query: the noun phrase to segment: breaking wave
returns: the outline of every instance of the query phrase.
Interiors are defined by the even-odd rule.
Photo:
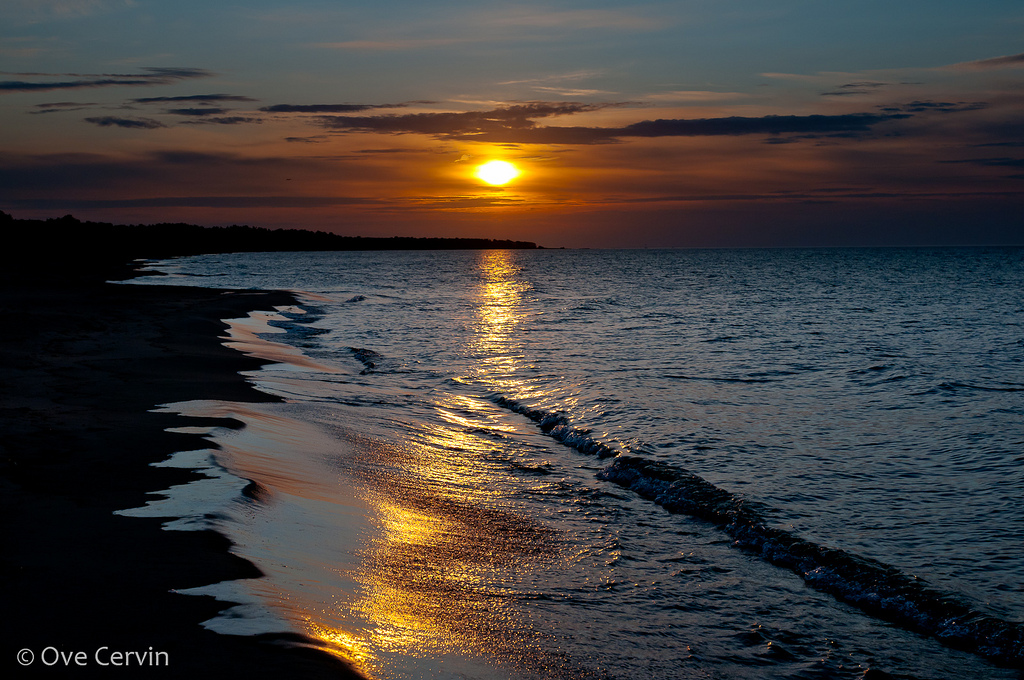
[[[596,476],[630,490],[671,512],[684,514],[715,524],[734,539],[734,545],[801,576],[808,585],[871,614],[913,631],[932,636],[949,647],[969,651],[1013,667],[1024,667],[1024,624],[1002,620],[976,610],[959,597],[932,589],[926,582],[879,561],[813,543],[783,529],[771,527],[757,504],[731,493],[682,468],[624,453],[592,437],[588,430],[574,426],[565,415],[532,408],[503,396],[496,396],[494,402],[535,422],[545,434],[582,453],[615,459]]]

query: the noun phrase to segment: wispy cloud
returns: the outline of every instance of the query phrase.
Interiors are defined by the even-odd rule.
[[[504,86],[525,85],[534,91],[541,92],[547,95],[556,95],[564,97],[581,97],[604,96],[617,94],[611,91],[602,89],[581,87],[579,83],[603,75],[602,71],[588,70],[579,70],[574,72],[553,74],[532,78],[502,81],[496,84]]]
[[[6,204],[24,209],[51,209],[56,206],[62,209],[125,208],[160,208],[183,207],[214,208],[306,208],[379,204],[379,200],[362,197],[315,196],[285,196],[174,196],[143,198],[85,199],[64,198],[60,199],[16,199],[4,201]]]
[[[320,104],[302,105],[282,104],[259,108],[261,112],[282,113],[351,113],[377,109],[391,109],[408,107],[408,102],[398,104],[382,104],[378,105],[364,104]]]
[[[1003,56],[959,63],[951,65],[945,68],[957,70],[990,70],[1008,68],[1024,68],[1024,52],[1019,54]]]
[[[312,47],[330,49],[380,51],[394,51],[413,50],[449,46],[477,42],[485,42],[487,38],[463,38],[407,38],[343,41],[311,44]]]
[[[618,104],[595,105],[570,102],[535,102],[481,111],[446,113],[424,113],[396,115],[322,117],[320,121],[323,127],[334,130],[387,133],[417,133],[464,140],[500,143],[569,144],[593,144],[614,142],[626,137],[638,138],[843,133],[860,134],[869,132],[873,126],[887,121],[911,117],[904,113],[860,113],[837,115],[734,117],[699,119],[665,119],[641,121],[620,127],[538,126],[535,120],[597,110]]]
[[[908,103],[882,107],[883,111],[891,113],[925,113],[929,112],[944,113],[953,113],[982,110],[988,108],[989,104],[985,102],[939,102],[928,100],[916,100]]]
[[[136,5],[135,0],[5,0],[6,5],[4,13],[9,20],[31,23],[48,19],[71,19],[89,16],[101,12],[124,8],[130,8]]]
[[[0,72],[6,75],[16,75],[24,77],[47,78],[79,78],[75,80],[0,81],[0,92],[38,92],[58,90],[83,89],[117,86],[151,86],[168,84],[187,79],[210,77],[213,73],[205,69],[150,67],[141,69],[144,73],[126,74],[72,74],[21,73],[15,74]]]
[[[606,90],[545,86],[536,85],[531,89],[549,95],[555,95],[569,97],[582,97],[605,96],[617,93]]]
[[[116,127],[132,129],[155,129],[167,127],[163,123],[149,118],[123,118],[110,116],[84,118],[86,121],[102,127]]]
[[[997,157],[997,158],[964,159],[960,160],[943,160],[938,162],[948,164],[969,164],[987,167],[997,167],[1024,168],[1024,158]]]
[[[217,108],[178,108],[165,110],[167,114],[183,116],[205,116],[218,115],[226,113],[231,109]]]
[[[182,122],[181,125],[229,125],[252,124],[258,124],[263,122],[262,118],[243,116],[218,116],[216,117],[202,118]]]
[[[33,106],[34,110],[28,112],[32,114],[39,114],[59,112],[69,112],[83,110],[97,105],[93,103],[64,102],[41,103]]]
[[[326,116],[320,119],[321,124],[328,129],[371,132],[414,133],[455,136],[474,135],[505,130],[525,130],[535,127],[535,119],[597,110],[610,105],[585,104],[576,102],[531,102],[492,109],[488,111],[415,113],[401,115],[389,114],[370,116]]]
[[[406,24],[400,34],[384,32],[344,41],[314,43],[312,47],[334,49],[383,51],[439,48],[477,43],[516,41],[534,42],[555,40],[580,31],[596,31],[617,33],[660,30],[673,23],[664,17],[649,16],[636,12],[608,9],[582,9],[557,11],[545,6],[505,6],[499,8],[456,13],[416,24]]]
[[[662,92],[644,95],[641,99],[654,102],[687,103],[715,103],[750,98],[751,94],[735,92],[701,91],[693,90],[678,90],[674,91]]]
[[[246,96],[222,94],[204,94],[200,95],[170,96],[141,98],[132,99],[131,101],[138,104],[163,103],[178,103],[187,102],[202,103],[225,102],[254,102],[258,100]]]
[[[846,96],[864,94],[875,92],[880,88],[886,87],[889,83],[872,81],[860,81],[843,84],[837,87],[834,90],[822,93],[822,96]]]
[[[478,14],[474,22],[485,25],[537,29],[556,29],[577,30],[612,29],[618,31],[644,31],[664,28],[667,22],[662,18],[643,16],[639,14],[621,10],[589,9],[553,11],[549,8],[531,7],[505,7],[492,12],[485,12]]]

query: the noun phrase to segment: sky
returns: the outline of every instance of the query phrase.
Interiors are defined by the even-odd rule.
[[[1017,0],[736,0],[487,2],[378,0],[372,4],[321,0],[210,2],[206,0],[4,0],[0,5],[0,209],[20,218],[62,217],[132,224],[166,222],[315,229],[364,236],[458,236],[531,240],[549,247],[733,247],[986,244],[1024,244],[1024,4]],[[474,176],[476,166],[494,158],[514,163],[521,174],[506,186],[491,186]]]

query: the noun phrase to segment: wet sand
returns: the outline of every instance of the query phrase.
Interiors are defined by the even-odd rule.
[[[254,369],[263,363],[220,344],[225,325],[219,319],[244,316],[248,311],[295,303],[289,294],[104,283],[105,278],[124,278],[127,269],[119,262],[97,268],[77,263],[44,273],[8,266],[0,276],[0,309],[4,325],[0,338],[0,519],[3,622],[2,667],[13,668],[17,677],[142,677],[358,678],[337,658],[308,646],[312,641],[290,636],[247,637],[218,635],[198,625],[230,604],[171,592],[232,579],[259,577],[256,566],[230,553],[228,540],[215,532],[163,531],[160,519],[117,516],[113,511],[143,505],[149,493],[198,478],[193,471],[149,466],[174,452],[209,446],[196,435],[166,432],[164,428],[195,424],[171,413],[149,413],[158,404],[195,399],[218,399],[246,403],[271,399],[251,388],[237,372]],[[31,650],[34,662],[24,667],[17,661],[20,650]]]

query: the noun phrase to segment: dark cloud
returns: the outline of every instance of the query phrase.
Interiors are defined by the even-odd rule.
[[[32,114],[43,114],[63,111],[67,112],[84,110],[96,105],[93,103],[58,102],[38,104],[33,107],[35,109],[28,112]]]
[[[149,77],[156,79],[175,80],[210,77],[215,75],[215,73],[206,69],[192,68],[162,67],[148,67],[141,69],[150,73]]]
[[[839,132],[824,134],[809,134],[789,135],[785,136],[777,135],[771,136],[764,140],[765,144],[776,145],[789,144],[809,140],[826,140],[849,139],[857,139],[863,137],[864,132],[854,131],[848,132]]]
[[[316,135],[318,136],[300,137],[286,137],[285,141],[292,143],[322,143],[328,139],[328,135]]]
[[[274,196],[172,196],[164,197],[125,199],[55,199],[47,198],[3,200],[3,204],[10,209],[54,209],[65,210],[107,208],[159,208],[182,207],[217,208],[308,208],[353,205],[368,205],[380,203],[376,200],[362,197]]]
[[[320,118],[320,124],[328,129],[391,133],[417,133],[485,139],[481,135],[488,134],[487,141],[497,141],[490,138],[508,130],[521,131],[537,129],[533,119],[597,110],[610,105],[532,102],[494,109],[487,111],[424,113],[398,115],[392,114],[369,116],[333,116]]]
[[[171,83],[185,79],[207,77],[215,74],[203,69],[150,67],[141,69],[144,73],[128,74],[55,74],[33,73],[16,75],[36,77],[70,77],[81,78],[77,80],[47,81],[0,81],[0,92],[36,92],[72,89],[83,89],[116,86],[150,86]]]
[[[237,95],[219,94],[210,94],[206,95],[191,95],[168,97],[152,97],[131,99],[132,102],[141,104],[183,102],[208,103],[225,101],[230,102],[253,102],[258,100],[249,97]]]
[[[903,113],[790,116],[739,117],[701,119],[664,119],[643,121],[616,128],[586,127],[538,127],[534,119],[598,110],[615,104],[596,105],[575,103],[529,103],[484,111],[452,113],[425,113],[397,115],[321,117],[320,124],[327,129],[367,132],[428,134],[453,138],[501,143],[586,144],[615,142],[624,137],[643,138],[664,137],[804,134],[865,133],[881,122],[910,117]]]
[[[904,114],[879,114],[855,113],[857,114],[790,116],[771,115],[760,117],[732,117],[709,119],[645,121],[621,128],[620,136],[645,137],[678,136],[708,136],[764,134],[867,132],[875,125],[889,120],[907,118]]]
[[[122,73],[86,73],[70,72],[58,73],[36,72],[20,72],[0,71],[0,75],[5,75],[23,77],[63,77],[86,78],[147,78],[176,80],[189,78],[210,77],[216,73],[205,69],[170,67],[144,67],[139,69],[145,73],[126,74]]]
[[[86,121],[102,127],[115,127],[139,129],[154,129],[167,127],[164,124],[152,119],[144,118],[122,118],[111,116],[104,116],[100,117],[90,117],[85,119]]]
[[[397,104],[367,105],[363,104],[329,104],[295,105],[284,104],[262,107],[259,111],[275,113],[353,113],[369,110],[401,108],[408,107],[407,103]]]
[[[82,198],[130,198],[147,196],[188,195],[199,193],[205,195],[276,195],[275,187],[282,187],[283,177],[320,177],[327,170],[338,176],[342,171],[333,158],[323,160],[285,156],[251,157],[228,153],[170,150],[154,151],[133,156],[75,153],[41,154],[16,154],[0,151],[0,199],[60,196]],[[360,177],[368,177],[368,171],[360,168]]]
[[[821,93],[824,96],[843,96],[869,93],[879,88],[886,86],[888,83],[869,81],[859,81],[838,86],[835,90]]]
[[[43,109],[56,109],[76,107],[85,107],[94,105],[94,103],[66,102],[53,102],[49,103],[36,104],[34,108]]]
[[[357,150],[356,153],[363,154],[398,154],[421,153],[433,153],[429,150],[425,149],[403,148],[382,148],[380,149],[365,149]]]
[[[1007,141],[1005,142],[999,142],[976,144],[973,146],[978,147],[994,147],[1017,148],[1024,147],[1024,141]]]
[[[980,110],[988,108],[989,104],[985,102],[939,102],[927,100],[923,101],[919,100],[904,104],[890,105],[879,109],[889,113],[922,113],[926,112],[951,113]]]
[[[203,118],[196,120],[191,120],[180,123],[183,125],[234,125],[251,123],[258,124],[263,122],[261,118],[248,117],[242,116],[231,116],[227,117],[217,117]]]
[[[1024,159],[1019,158],[1000,157],[996,158],[967,159],[957,160],[944,160],[938,162],[949,164],[969,164],[987,167],[1001,167],[1024,168]]]
[[[229,109],[219,108],[181,108],[177,109],[170,109],[165,112],[169,114],[184,116],[205,116],[218,115],[226,113],[230,110]]]
[[[105,78],[103,79],[55,82],[0,81],[0,92],[19,92],[48,91],[66,89],[78,89],[114,86],[127,86],[154,85],[153,81],[140,79],[117,79]]]

